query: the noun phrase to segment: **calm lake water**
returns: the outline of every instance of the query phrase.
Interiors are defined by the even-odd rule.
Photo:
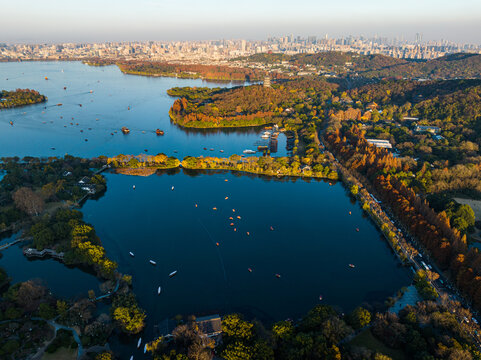
[[[364,217],[359,205],[353,203],[340,183],[330,186],[327,182],[296,179],[273,179],[227,172],[189,173],[180,170],[146,177],[106,174],[108,190],[99,200],[87,200],[82,209],[86,221],[94,225],[110,258],[118,262],[120,272],[133,275],[134,290],[148,315],[148,325],[143,337],[148,340],[152,338],[154,325],[166,318],[178,315],[242,312],[249,318],[257,317],[267,323],[288,318],[297,319],[321,301],[346,312],[365,302],[382,302],[401,287],[410,283],[411,273],[401,266],[371,221]],[[47,156],[69,154],[87,157],[100,155],[139,154],[146,148],[152,154],[162,152],[182,158],[187,155],[219,155],[222,148],[225,156],[255,147],[260,138],[260,130],[222,131],[187,131],[170,123],[167,112],[173,101],[165,91],[174,86],[219,86],[197,80],[140,77],[124,75],[115,67],[89,67],[77,62],[45,63],[0,63],[0,89],[33,88],[50,97],[48,104],[0,111],[0,156]],[[74,296],[98,288],[98,279],[78,269],[70,269],[53,260],[26,260],[17,246],[4,251],[0,264],[16,282],[41,277],[58,296]],[[127,360],[135,350],[136,338],[126,342],[114,340],[114,348]],[[131,128],[130,135],[109,134],[123,126]],[[286,155],[285,138],[280,138],[277,155]],[[158,137],[153,133],[157,127],[163,129],[166,136]],[[178,269],[177,277],[169,278],[168,273]],[[157,296],[157,286],[162,286],[162,294]],[[156,267],[149,264],[150,259],[157,262]],[[216,149],[205,152],[203,147]]]
[[[244,149],[256,149],[257,145],[265,142],[260,137],[261,129],[232,129],[218,130],[214,129],[187,131],[171,123],[167,113],[175,99],[167,95],[166,91],[175,86],[224,87],[234,85],[173,78],[159,78],[125,75],[115,66],[93,67],[77,62],[24,62],[19,63],[0,63],[0,89],[12,90],[18,88],[29,88],[37,90],[48,97],[48,102],[24,107],[0,111],[0,156],[62,156],[66,153],[83,157],[93,157],[101,155],[113,156],[119,154],[141,154],[147,149],[149,154],[164,153],[178,157],[206,155],[215,156],[229,155],[234,153],[241,154]],[[281,135],[278,142],[278,156],[286,156],[286,137]],[[123,135],[120,130],[125,125],[132,131],[127,135]],[[156,136],[155,131],[158,127],[166,132],[164,136]]]
[[[12,284],[29,280],[34,279],[38,280],[45,285],[57,296],[63,298],[67,298],[86,297],[89,289],[99,292],[99,281],[92,275],[77,268],[70,268],[59,262],[52,259],[36,259],[30,260],[23,255],[21,245],[14,245],[2,251],[3,257],[0,258],[0,267],[3,267],[7,272]],[[0,245],[14,241],[18,235],[14,235],[0,240]]]
[[[382,301],[410,282],[410,275],[407,269],[401,267],[388,246],[372,223],[364,217],[358,204],[352,204],[340,183],[332,186],[325,182],[296,179],[271,180],[254,176],[242,176],[226,173],[198,174],[193,177],[180,172],[174,175],[166,174],[140,178],[106,173],[109,189],[101,199],[87,202],[82,209],[86,220],[94,225],[110,257],[118,262],[121,271],[133,275],[134,290],[149,316],[147,336],[154,325],[165,318],[179,315],[239,312],[268,321],[299,317],[319,302],[319,296],[323,295],[323,303],[334,305],[347,312],[365,301],[373,302]],[[177,269],[178,275],[169,279],[168,274]],[[157,297],[157,286],[162,286],[163,292]],[[150,259],[157,262],[156,267],[149,264]],[[129,251],[134,253],[136,257],[129,257]],[[354,269],[349,267],[350,262],[356,265]]]

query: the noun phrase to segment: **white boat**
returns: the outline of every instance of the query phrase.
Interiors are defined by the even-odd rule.
[[[174,271],[169,274],[169,277],[172,277],[176,275],[178,271],[176,270]]]
[[[130,358],[130,360],[133,360],[134,359],[133,354]]]
[[[129,254],[132,258],[133,257],[135,256],[133,252],[129,252]]]
[[[144,347],[144,355],[147,351],[147,344],[145,344]]]
[[[171,190],[173,191],[174,190],[174,186],[172,186]]]
[[[139,348],[141,344],[142,340],[142,338],[140,337],[137,344],[137,348]]]
[[[265,139],[269,139],[270,135],[264,134],[260,136],[262,137],[261,138]]]
[[[255,154],[256,152],[256,151],[248,149],[243,150],[243,153],[246,154]]]
[[[133,189],[137,188],[135,187],[137,186],[133,185]]]
[[[158,295],[160,295],[161,291],[161,286],[159,286],[158,289]]]
[[[152,265],[156,265],[156,262],[152,260],[149,260],[149,261]]]

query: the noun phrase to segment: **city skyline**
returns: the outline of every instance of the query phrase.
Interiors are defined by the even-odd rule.
[[[260,2],[246,0],[242,4],[215,0],[208,0],[201,3],[190,0],[180,3],[169,0],[163,1],[139,0],[133,5],[122,0],[116,2],[107,0],[100,3],[87,0],[80,6],[55,0],[47,0],[40,3],[29,0],[21,0],[14,3],[5,4],[0,16],[4,29],[0,42],[17,43],[98,42],[109,41],[168,41],[226,39],[239,38],[250,40],[260,40],[272,36],[280,36],[291,33],[303,36],[328,34],[332,37],[342,37],[350,35],[371,37],[376,36],[414,40],[417,33],[422,33],[425,41],[446,39],[454,42],[480,44],[481,22],[481,2],[473,0],[463,0],[462,4],[446,1],[427,0],[422,2],[410,0],[395,4],[372,0],[361,3],[349,0],[337,4],[324,1],[298,0],[294,6],[291,2],[267,0]]]

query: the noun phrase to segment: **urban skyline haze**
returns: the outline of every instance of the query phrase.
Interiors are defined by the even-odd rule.
[[[456,42],[480,44],[481,22],[481,2],[477,0],[448,1],[442,0],[407,0],[400,2],[373,0],[362,1],[346,0],[342,2],[303,0],[294,2],[282,0],[245,0],[241,2],[210,0],[201,1],[187,0],[180,2],[172,0],[139,0],[133,3],[122,0],[114,0],[72,2],[53,0],[36,1],[30,0],[20,0],[2,5],[0,20],[3,30],[0,42],[17,43],[35,43],[164,40],[201,40],[225,38],[242,38],[256,40],[293,33],[305,36],[330,34],[329,36],[363,35],[367,36],[400,37],[413,41],[416,33],[422,33],[425,41],[443,39]]]

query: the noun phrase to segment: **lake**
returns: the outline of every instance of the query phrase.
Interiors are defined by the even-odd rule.
[[[115,66],[93,67],[77,62],[21,62],[17,63],[0,63],[0,89],[11,90],[18,88],[29,88],[37,90],[48,97],[49,102],[12,109],[0,110],[0,156],[62,156],[68,154],[83,157],[93,157],[101,155],[114,156],[120,154],[140,154],[148,150],[148,154],[164,153],[178,157],[207,155],[214,156],[241,154],[244,149],[253,149],[266,142],[260,138],[262,128],[193,130],[181,128],[171,123],[168,112],[175,99],[167,95],[166,90],[178,86],[226,87],[234,84],[206,82],[199,80],[125,75]],[[286,138],[283,134],[279,135],[277,156],[286,156]],[[122,134],[120,130],[124,125],[132,131],[127,135]],[[157,136],[154,131],[158,128],[164,130],[165,136]]]
[[[382,302],[401,287],[411,283],[408,269],[401,267],[395,256],[372,222],[365,218],[358,204],[353,204],[342,185],[338,183],[331,186],[325,181],[307,181],[300,179],[275,179],[218,172],[188,174],[179,171],[146,177],[135,177],[106,173],[108,188],[106,194],[98,200],[86,202],[82,210],[86,221],[94,225],[110,257],[119,263],[120,271],[133,275],[133,286],[142,307],[148,311],[148,335],[153,325],[168,317],[179,315],[239,312],[270,322],[288,318],[296,319],[320,302],[319,295],[323,296],[323,303],[332,305],[346,312],[365,302]],[[169,278],[168,273],[178,269],[176,277]],[[162,286],[163,292],[157,297],[157,286]],[[148,263],[151,259],[157,262],[156,267]],[[128,256],[131,250],[136,257]]]

